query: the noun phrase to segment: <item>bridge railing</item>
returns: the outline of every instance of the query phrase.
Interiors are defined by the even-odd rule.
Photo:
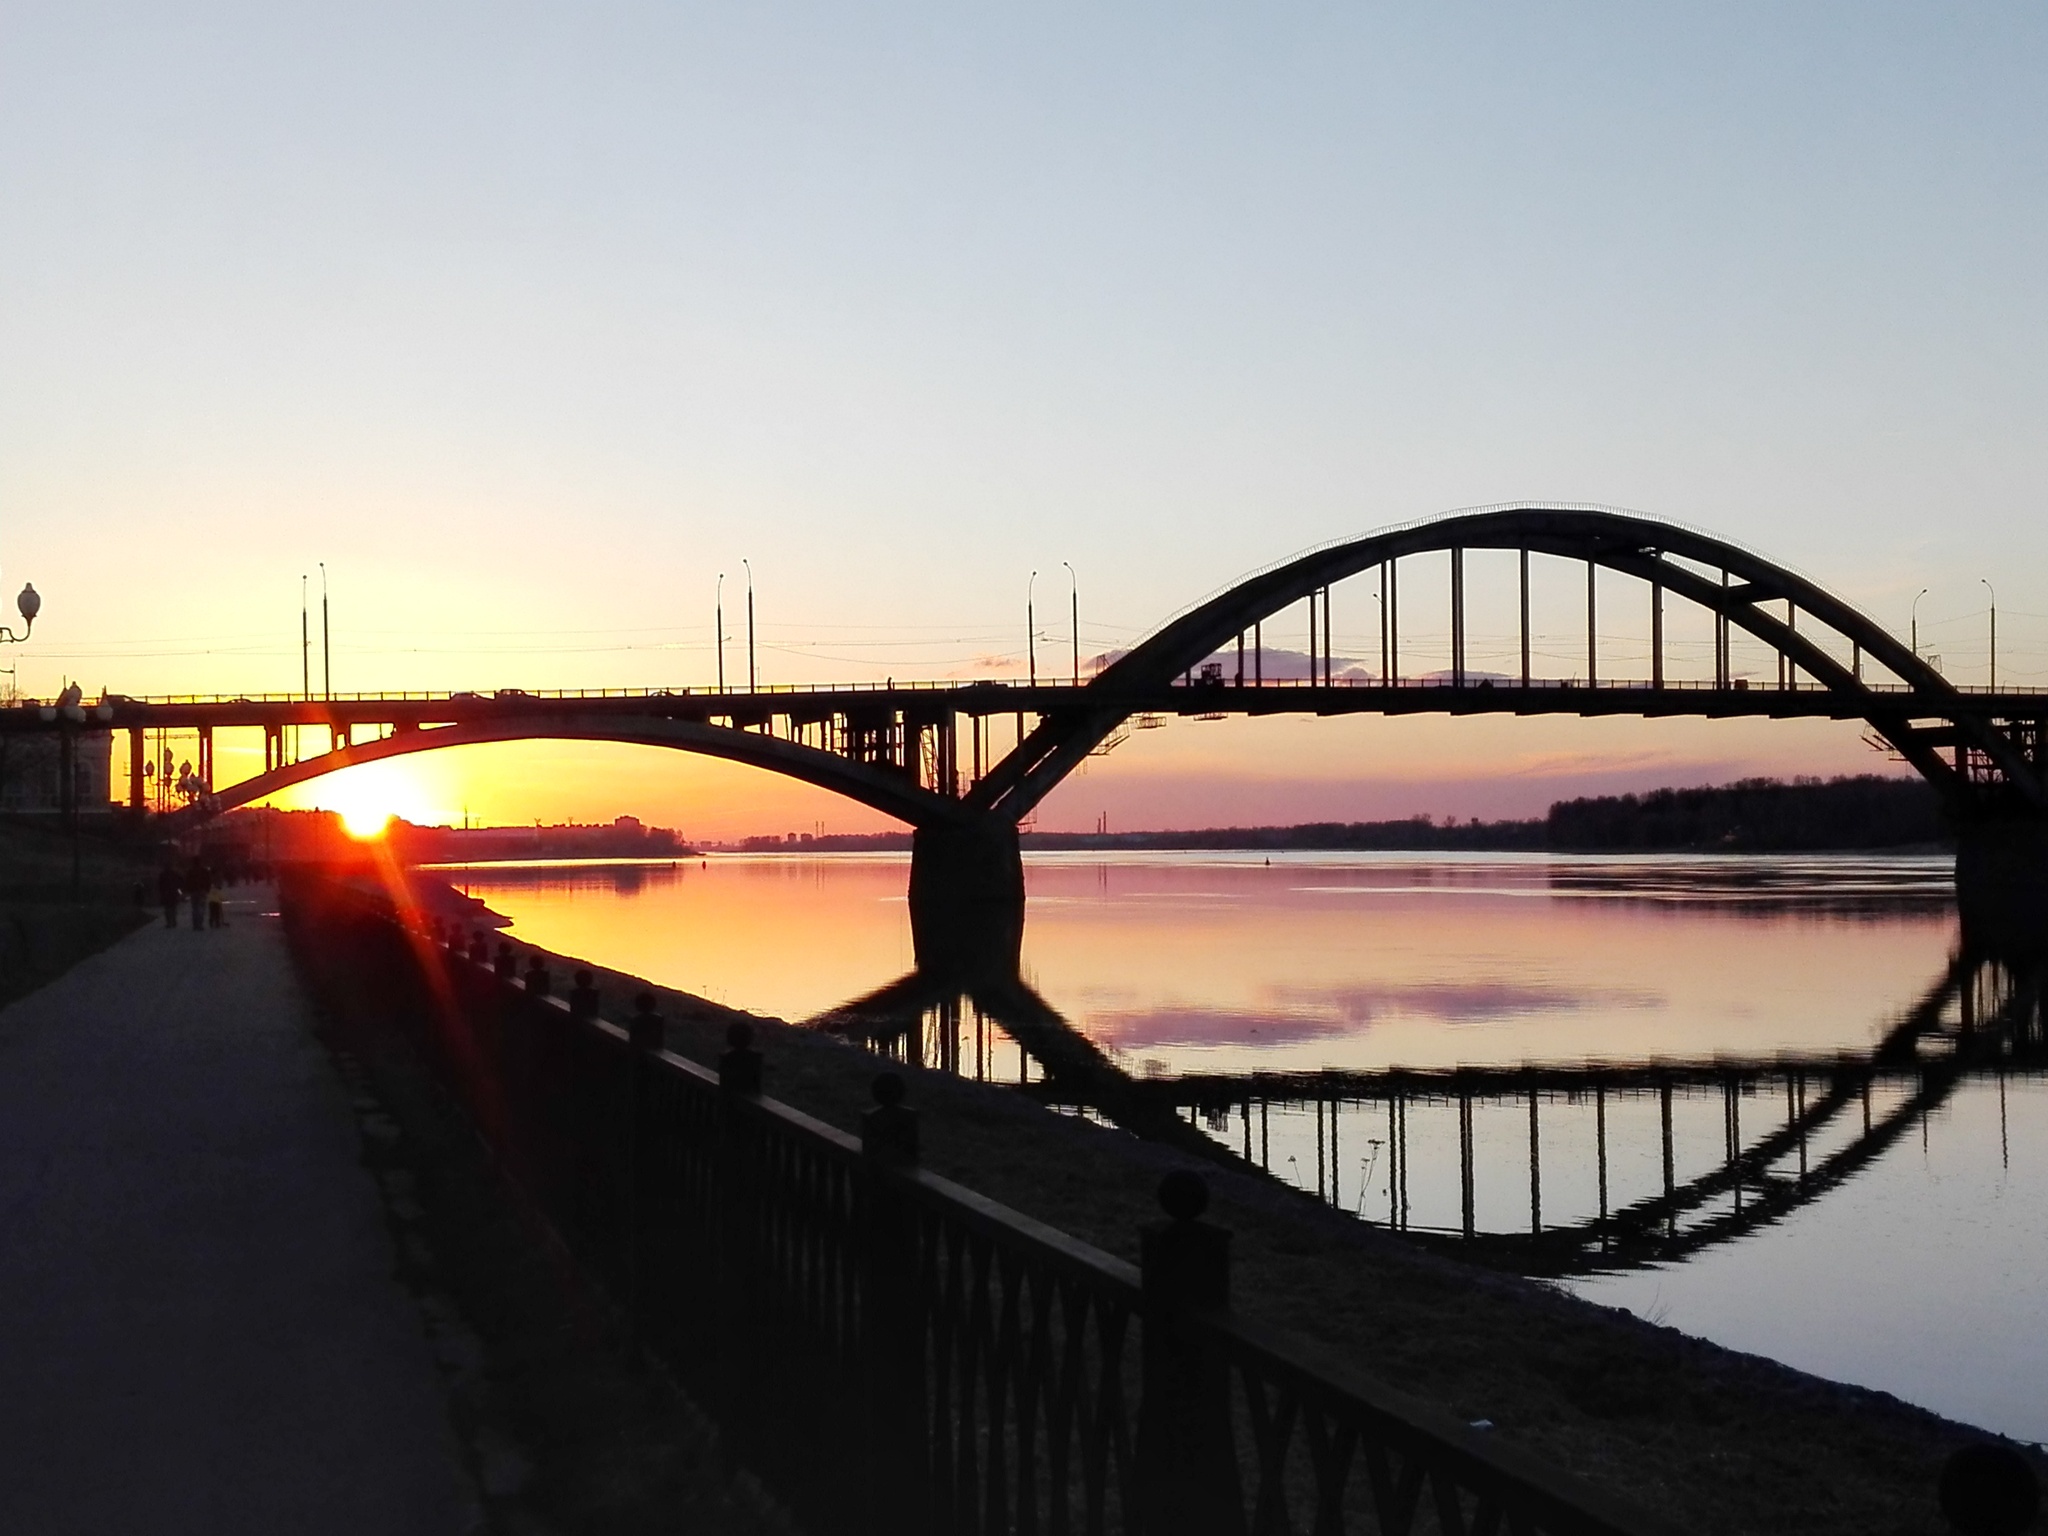
[[[106,703],[159,708],[253,705],[504,704],[568,701],[719,701],[894,693],[949,693],[1000,697],[1013,693],[1079,693],[1089,684],[1048,677],[1033,683],[1018,679],[860,681],[808,684],[763,684],[754,688],[676,687],[339,692],[313,699],[299,693],[116,695]],[[1526,683],[1515,675],[1470,674],[1461,682],[1441,672],[1390,679],[1362,676],[1246,678],[1241,686],[1232,675],[1216,683],[1197,678],[1172,681],[1169,690],[1241,692],[1281,689],[1495,689],[1504,691],[1585,689],[1636,692],[1751,692],[1765,694],[1826,691],[1826,685],[1812,678],[1793,678],[1783,685],[1768,679],[1737,678],[1728,687],[1707,679],[1533,677]],[[2039,699],[2048,689],[1950,683],[1961,696]],[[54,719],[58,701],[22,697],[0,705],[3,711],[39,711]],[[1908,683],[1871,679],[1861,684],[1865,692],[1883,696],[1910,696],[1915,690]],[[82,705],[87,720],[103,722],[96,699]]]
[[[1200,1218],[1205,1192],[1194,1175],[1173,1175],[1135,1267],[917,1166],[917,1118],[886,1075],[855,1138],[760,1093],[761,1059],[739,1033],[715,1070],[665,1051],[650,1012],[624,1029],[474,961],[434,925],[358,888],[307,875],[288,881],[282,906],[297,961],[312,988],[338,1006],[369,1008],[401,1025],[477,1125],[512,1184],[596,1279],[641,1341],[712,1414],[732,1451],[815,1533],[1065,1532],[1237,1536],[1301,1529],[1400,1536],[1491,1531],[1619,1536],[1663,1527],[1489,1436],[1331,1363],[1323,1351],[1238,1317],[1227,1307],[1227,1233]]]

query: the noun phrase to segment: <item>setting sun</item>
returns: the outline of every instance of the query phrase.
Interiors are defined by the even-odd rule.
[[[338,814],[348,835],[362,841],[381,836],[392,820],[400,818],[419,825],[442,825],[450,819],[412,764],[392,762],[367,764],[341,771],[278,794],[272,803],[283,809],[322,809]]]
[[[339,812],[345,829],[350,836],[358,840],[370,840],[382,836],[394,816],[389,810],[377,810],[367,806],[343,809]]]

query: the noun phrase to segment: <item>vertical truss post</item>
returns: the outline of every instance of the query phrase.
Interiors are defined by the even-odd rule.
[[[1390,562],[1383,560],[1380,565],[1379,578],[1380,672],[1381,686],[1388,686],[1391,682],[1390,621],[1389,603],[1390,599]]]
[[[1587,561],[1587,685],[1589,689],[1597,687],[1597,563],[1589,557]]]
[[[1464,551],[1462,547],[1453,547],[1450,551],[1451,605],[1451,658],[1453,687],[1463,688],[1465,681]]]
[[[1664,613],[1663,609],[1664,589],[1661,582],[1653,581],[1651,585],[1651,619],[1652,687],[1660,691],[1664,686]]]
[[[1317,603],[1318,593],[1312,589],[1307,598],[1308,628],[1308,681],[1311,687],[1315,686],[1318,680],[1317,653]]]
[[[1526,689],[1531,684],[1531,644],[1529,566],[1529,550],[1525,546],[1519,550],[1519,587],[1521,686]]]
[[[1239,688],[1244,687],[1245,669],[1245,633],[1240,629],[1236,639],[1236,663],[1234,685]]]
[[[1662,1148],[1662,1167],[1664,1194],[1668,1199],[1675,1191],[1673,1143],[1673,1109],[1672,1090],[1670,1082],[1666,1081],[1659,1084],[1659,1090]]]
[[[1604,1248],[1606,1241],[1606,1226],[1609,1214],[1609,1192],[1607,1124],[1604,1085],[1595,1085],[1597,1179],[1599,1220]]]
[[[1322,649],[1324,664],[1324,686],[1333,686],[1331,602],[1331,588],[1326,584],[1322,590]]]
[[[1460,1175],[1463,1235],[1468,1238],[1475,1235],[1472,1104],[1469,1091],[1461,1091],[1459,1098]]]
[[[129,729],[129,805],[131,809],[139,811],[145,808],[145,728],[139,726]],[[268,745],[268,735],[266,731],[266,755]],[[266,758],[266,771],[271,767]]]
[[[1388,1223],[1391,1230],[1399,1227],[1398,1187],[1400,1137],[1399,1132],[1399,1096],[1397,1091],[1388,1098],[1388,1124],[1387,1143],[1389,1151],[1388,1173],[1389,1185],[1389,1210]]]
[[[1316,1148],[1316,1193],[1319,1199],[1324,1196],[1326,1184],[1325,1170],[1326,1166],[1324,1118],[1324,1102],[1319,1094],[1313,1102]]]
[[[1729,623],[1725,610],[1717,609],[1715,619],[1716,688],[1726,690],[1730,685],[1730,634]],[[1729,585],[1729,573],[1724,567],[1721,572],[1721,587],[1725,593]]]
[[[1398,635],[1398,559],[1390,559],[1386,564],[1386,598],[1384,606],[1387,629],[1385,681],[1391,686],[1399,683]]]
[[[1255,687],[1263,684],[1263,660],[1262,621],[1255,621],[1253,629],[1253,658]]]

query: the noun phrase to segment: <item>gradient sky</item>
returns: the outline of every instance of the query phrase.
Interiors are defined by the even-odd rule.
[[[1065,560],[1078,568],[1085,649],[1110,650],[1247,569],[1313,542],[1455,507],[1531,497],[1625,505],[1736,537],[1805,570],[1903,633],[1918,590],[1922,638],[1959,680],[1985,674],[1987,577],[1999,585],[2001,675],[2048,685],[2048,519],[2043,519],[2048,15],[2028,5],[1412,6],[112,6],[9,3],[0,18],[0,581],[35,580],[47,608],[17,663],[27,693],[296,688],[299,576],[326,561],[334,591],[337,689],[707,683],[715,575],[727,572],[727,633],[741,637],[741,557],[757,577],[763,676],[773,681],[1021,673],[1026,575],[1035,567],[1047,650],[1067,647]],[[1042,826],[1520,812],[1586,789],[1884,766],[1850,727],[1607,721],[1192,724],[1141,735],[1047,802]],[[879,824],[869,812],[760,776],[643,750],[489,748],[365,774],[404,811],[516,819],[637,813],[699,834]],[[1340,589],[1338,650],[1371,607]]]

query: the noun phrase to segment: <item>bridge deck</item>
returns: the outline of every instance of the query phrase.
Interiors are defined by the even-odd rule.
[[[1141,715],[1541,714],[1862,719],[1870,704],[1821,686],[1721,687],[1689,681],[1605,680],[1467,680],[1430,677],[1387,683],[1355,680],[1190,684],[1110,692],[1064,683],[944,683],[844,684],[723,691],[682,689],[354,693],[317,698],[289,695],[115,697],[81,706],[69,719],[110,729],[199,729],[296,725],[428,727],[544,715],[557,718],[653,718],[763,723],[774,718],[812,720],[852,714],[1045,716],[1081,708],[1107,707]],[[1961,688],[1958,697],[1972,713],[2003,719],[2048,719],[2048,690]],[[51,701],[26,701],[0,711],[0,732],[46,730],[63,716]],[[1936,706],[1902,684],[1872,684],[1872,693],[1903,716],[1946,714],[1957,708],[1955,698]]]

